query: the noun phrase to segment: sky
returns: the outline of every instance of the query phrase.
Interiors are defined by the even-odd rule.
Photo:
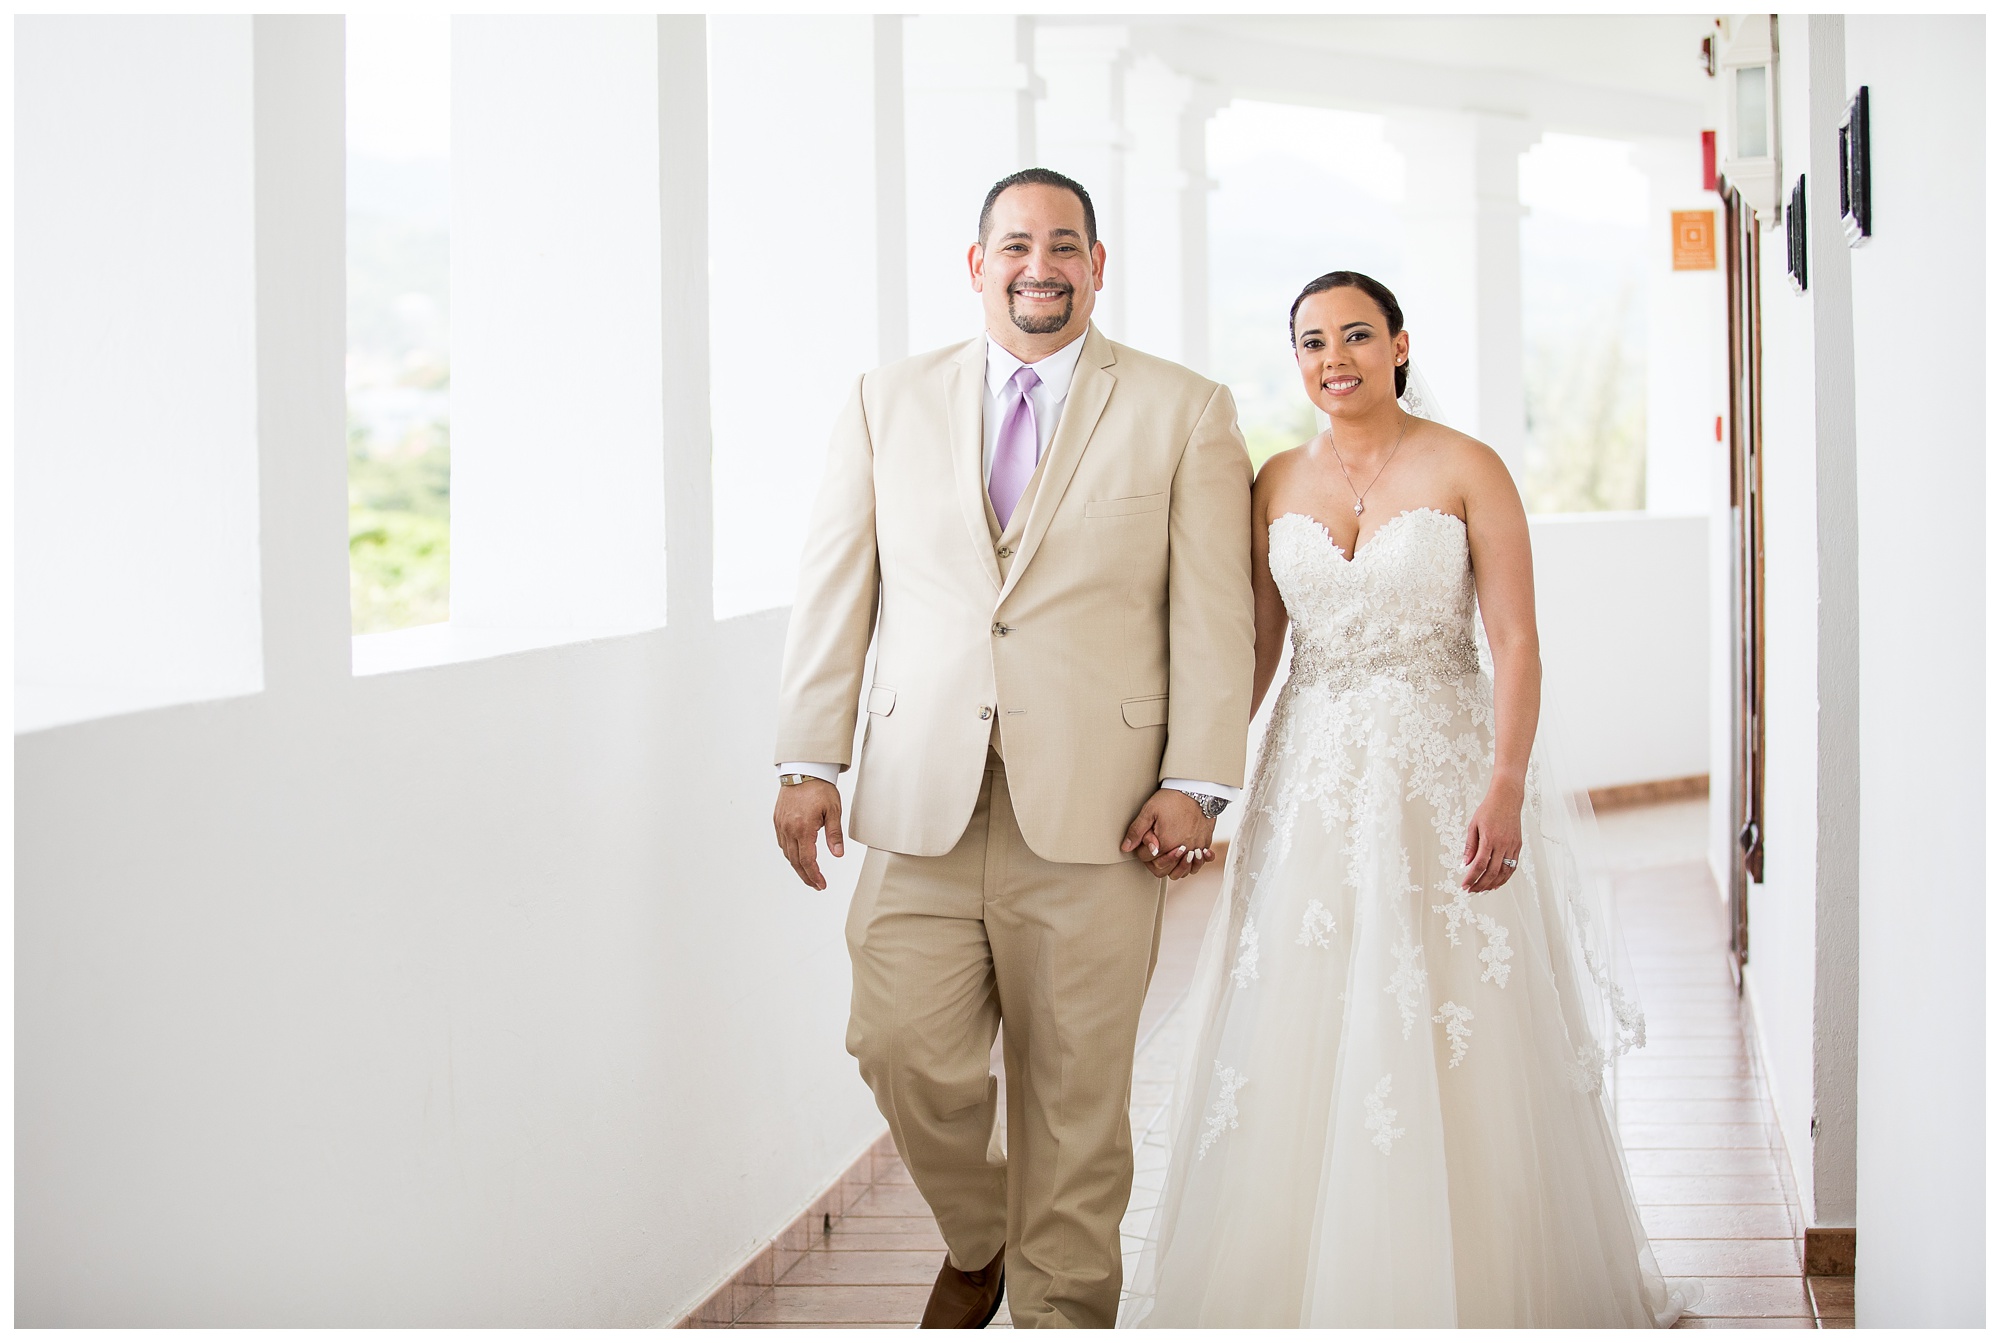
[[[346,21],[348,73],[347,132],[350,154],[364,157],[403,160],[448,156],[450,145],[450,20],[448,14],[350,14]]]

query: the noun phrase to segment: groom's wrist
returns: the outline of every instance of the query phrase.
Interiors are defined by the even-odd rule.
[[[1241,789],[1208,781],[1169,777],[1161,781],[1160,788],[1181,792],[1195,800],[1205,816],[1212,821],[1218,817],[1228,804],[1240,798]]]
[[[1159,786],[1185,792],[1200,792],[1221,797],[1230,801],[1240,800],[1242,788],[1206,780],[1175,776],[1161,778]]]
[[[780,781],[784,782],[788,777],[801,775],[821,780],[837,786],[840,768],[839,764],[824,762],[810,762],[786,761],[778,763]]]

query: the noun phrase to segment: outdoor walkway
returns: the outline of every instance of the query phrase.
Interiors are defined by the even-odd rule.
[[[1615,868],[1625,933],[1648,1018],[1649,1046],[1621,1064],[1618,1111],[1641,1213],[1664,1273],[1702,1279],[1707,1297],[1683,1327],[1852,1327],[1852,1279],[1802,1276],[1799,1221],[1770,1105],[1745,1044],[1725,954],[1726,926],[1701,849],[1707,804],[1695,802],[1634,809],[1601,818],[1606,847]],[[772,1287],[745,1296],[736,1327],[909,1327],[919,1316],[944,1250],[933,1221],[900,1162],[885,1153],[876,1163],[873,1185],[828,1226]],[[1157,1196],[1165,1162],[1163,1138],[1173,1073],[1188,1024],[1177,1011],[1205,922],[1219,888],[1219,871],[1172,888],[1158,971],[1142,1020],[1131,1111],[1137,1153],[1134,1195],[1124,1226],[1128,1271]],[[1004,1306],[994,1325],[1009,1323]]]

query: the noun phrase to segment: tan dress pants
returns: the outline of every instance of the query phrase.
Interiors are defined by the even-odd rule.
[[[1165,883],[1136,861],[1099,865],[1051,863],[1033,854],[1019,834],[1001,760],[991,754],[978,803],[958,846],[939,858],[868,852],[845,929],[853,962],[853,1001],[847,1043],[891,1128],[896,1146],[936,1218],[956,1267],[976,1272],[1006,1246],[1006,1289],[1015,1325],[1112,1327],[1123,1282],[1119,1225],[1129,1202],[1133,1171],[1128,1109],[1136,1029],[1158,942]],[[989,1066],[992,1043],[1003,1020],[1007,1107],[1005,1151],[996,1133],[998,1083]]]

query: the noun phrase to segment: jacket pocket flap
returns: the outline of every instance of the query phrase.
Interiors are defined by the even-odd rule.
[[[1167,493],[1161,492],[1147,495],[1103,500],[1091,500],[1086,503],[1085,514],[1086,518],[1111,517],[1145,513],[1163,509],[1167,502]]]
[[[1164,725],[1167,721],[1169,699],[1165,696],[1156,696],[1125,700],[1122,705],[1123,718],[1129,727],[1138,728]]]
[[[877,685],[870,689],[867,701],[867,710],[870,714],[884,716],[891,714],[895,706],[897,693],[893,688]]]

